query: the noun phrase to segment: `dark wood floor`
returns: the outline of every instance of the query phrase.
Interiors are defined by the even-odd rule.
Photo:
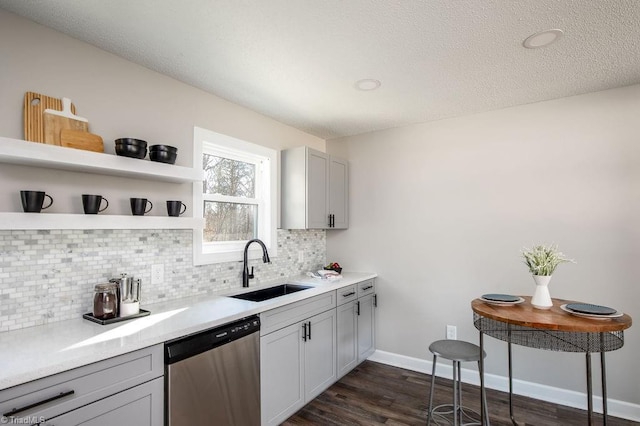
[[[428,395],[431,376],[370,361],[365,361],[286,421],[284,425],[425,425],[427,418]],[[523,425],[566,426],[587,424],[587,415],[585,411],[514,395],[514,409],[516,419]],[[491,424],[497,426],[511,426],[508,405],[508,394],[488,389],[487,395]],[[451,381],[436,377],[434,405],[451,403]],[[479,411],[479,387],[463,383],[463,402],[465,406]],[[613,426],[634,425],[638,423],[609,416],[608,424]],[[602,416],[595,413],[595,424],[602,424]]]

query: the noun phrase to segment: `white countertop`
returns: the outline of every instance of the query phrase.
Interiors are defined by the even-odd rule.
[[[214,296],[197,296],[148,305],[142,303],[141,308],[152,312],[149,316],[108,325],[101,325],[81,318],[7,332],[0,333],[0,390],[54,374],[177,338],[307,298],[376,277],[376,273],[344,273],[341,280],[329,281],[301,276],[226,293],[228,295],[241,293],[275,285],[282,282],[303,283],[315,288],[261,302],[252,302],[218,295]]]

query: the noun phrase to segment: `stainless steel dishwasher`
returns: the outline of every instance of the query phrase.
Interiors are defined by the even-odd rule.
[[[171,341],[165,343],[165,375],[166,423],[171,426],[190,425],[260,425],[260,380],[259,337],[260,321],[258,316],[251,316],[238,321]]]

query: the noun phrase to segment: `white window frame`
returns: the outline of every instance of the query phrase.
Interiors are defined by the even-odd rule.
[[[276,150],[248,142],[198,127],[194,127],[193,167],[202,169],[202,160],[205,153],[210,152],[214,155],[221,155],[231,159],[256,164],[256,174],[262,173],[262,183],[257,176],[256,183],[255,199],[246,199],[249,203],[258,205],[258,238],[264,242],[269,252],[270,257],[277,257],[277,186],[278,154]],[[243,260],[243,253],[247,240],[241,241],[228,241],[209,243],[205,243],[203,238],[204,224],[204,201],[238,202],[238,198],[220,195],[204,194],[202,182],[194,182],[193,187],[193,206],[194,216],[200,220],[201,225],[194,230],[193,247],[194,265],[199,265],[228,262]],[[255,244],[250,247],[249,258],[253,259],[262,257],[262,250]]]

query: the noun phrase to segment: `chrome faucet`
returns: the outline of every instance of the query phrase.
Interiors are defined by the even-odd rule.
[[[262,259],[264,263],[270,263],[269,255],[266,247],[264,243],[259,239],[253,239],[248,241],[244,248],[243,269],[243,287],[249,287],[249,280],[254,278],[253,268],[252,266],[251,271],[249,274],[248,263],[248,250],[249,246],[253,243],[258,243],[262,247],[263,255]]]

